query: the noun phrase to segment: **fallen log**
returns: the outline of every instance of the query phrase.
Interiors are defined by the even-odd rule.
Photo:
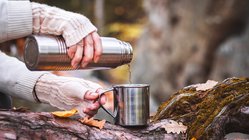
[[[82,124],[77,118],[59,118],[54,116],[48,112],[30,112],[19,110],[0,110],[0,139],[71,139],[142,139],[189,139],[193,138],[200,139],[223,139],[226,134],[233,132],[240,132],[249,134],[249,78],[231,78],[206,89],[198,89],[198,86],[193,85],[184,88],[178,91],[168,100],[159,107],[155,116],[153,116],[152,121],[147,127],[123,127],[108,123],[107,122],[102,130]],[[182,130],[187,126],[186,131]]]
[[[6,111],[0,111],[0,139],[29,139],[27,140],[39,139],[66,140],[71,139],[75,140],[79,139],[94,140],[99,139],[103,140],[118,139],[164,139],[184,139],[186,136],[183,134],[166,134],[165,131],[160,127],[171,122],[167,120],[163,120],[156,123],[152,123],[146,127],[140,127],[126,128],[108,123],[105,124],[104,128],[100,130],[100,129],[93,127],[88,126],[81,123],[75,118],[59,118],[52,115],[51,113],[45,112],[36,113],[32,112],[7,111]]]

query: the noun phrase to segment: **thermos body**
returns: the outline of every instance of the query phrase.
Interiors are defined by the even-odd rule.
[[[71,60],[67,54],[67,47],[63,38],[59,36],[41,35],[32,35],[27,38],[25,47],[24,56],[24,61],[28,69],[33,70],[44,70],[48,71],[51,70],[55,71],[56,70],[75,70],[71,65]],[[127,64],[131,62],[133,54],[133,50],[130,44],[119,40],[114,38],[106,37],[101,37],[102,44],[103,48],[102,55],[97,63],[91,62],[86,67],[82,68],[83,67],[78,67],[78,69],[106,69],[115,68],[124,64]]]

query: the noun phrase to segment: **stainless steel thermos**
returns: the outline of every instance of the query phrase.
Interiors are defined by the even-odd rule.
[[[26,43],[24,53],[24,61],[26,65],[29,70],[47,70],[45,71],[54,70],[52,71],[59,70],[71,70],[75,69],[71,65],[71,60],[67,54],[67,47],[63,38],[59,36],[41,35],[31,35],[26,39]],[[124,64],[130,63],[132,59],[133,54],[133,50],[130,44],[119,40],[114,38],[105,37],[101,37],[103,49],[102,55],[97,63],[91,62],[84,68],[80,67],[77,69],[104,69],[115,68]]]

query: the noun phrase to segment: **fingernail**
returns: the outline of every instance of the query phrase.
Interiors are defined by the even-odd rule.
[[[99,93],[97,94],[101,93],[105,91],[103,88],[99,88],[96,90],[96,93]]]
[[[90,109],[93,110],[95,110],[96,106],[95,105],[91,105]]]
[[[87,63],[83,62],[81,65],[83,68],[86,67]]]
[[[92,104],[94,105],[91,105],[91,109],[92,111],[98,109],[98,106],[96,104]]]
[[[76,69],[78,67],[75,65],[73,65],[73,68]]]
[[[77,67],[77,64],[73,62],[71,64],[74,69]]]
[[[75,69],[79,68],[78,67],[78,64],[74,64],[73,67]]]
[[[71,61],[71,66],[74,67],[75,63],[74,65],[73,61]]]
[[[97,63],[98,62],[100,57],[95,57],[94,62],[95,63]]]
[[[98,94],[94,92],[93,91],[90,95],[94,96],[98,96]]]
[[[81,67],[84,67],[85,63],[83,61],[81,64]]]
[[[103,96],[101,98],[101,104],[104,105],[105,104],[107,99],[105,98],[107,97]]]

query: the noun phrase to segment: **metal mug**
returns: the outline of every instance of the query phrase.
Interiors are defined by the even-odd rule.
[[[114,109],[113,113],[109,111],[103,106],[101,105],[102,108],[110,115],[114,118],[115,125],[116,124],[118,124],[122,126],[143,126],[148,125],[149,119],[149,91],[149,85],[145,84],[120,84],[122,85],[117,85],[113,86],[113,88],[106,91],[100,94],[99,102],[102,95],[103,96],[106,92],[113,91],[114,101]]]

